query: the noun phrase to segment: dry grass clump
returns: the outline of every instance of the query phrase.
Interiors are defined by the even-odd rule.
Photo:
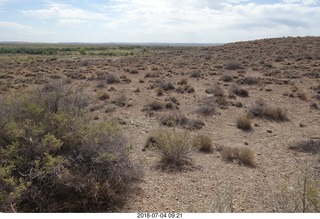
[[[154,100],[143,107],[142,111],[158,111],[164,109],[164,103],[161,102],[157,100]]]
[[[221,76],[220,80],[224,81],[225,82],[232,82],[233,80],[232,76],[225,74]]]
[[[125,106],[127,102],[127,98],[125,94],[122,93],[120,94],[113,99],[115,100],[111,100],[113,101],[111,102],[117,106],[121,107]]]
[[[270,120],[279,121],[288,121],[287,112],[278,107],[270,107],[262,100],[260,99],[255,102],[255,103],[249,110],[250,113],[255,117],[261,118],[265,118]]]
[[[120,81],[118,77],[113,74],[109,73],[98,73],[97,80],[102,81],[103,81],[108,84],[112,84],[119,83]]]
[[[158,87],[163,89],[165,91],[173,90],[175,89],[174,85],[170,82],[168,82],[161,80],[157,80],[156,84],[157,84]]]
[[[230,60],[229,62],[225,64],[225,69],[229,70],[233,70],[242,69],[242,64],[239,62],[234,60]]]
[[[214,84],[214,85],[206,89],[205,92],[208,94],[214,94],[214,96],[223,96],[225,95],[224,90],[218,85],[220,84]]]
[[[180,171],[189,170],[193,168],[193,162],[190,156],[192,151],[192,145],[190,144],[189,135],[187,132],[180,132],[174,129],[159,129],[154,133],[152,134],[151,139],[149,136],[148,142],[149,146],[150,144],[154,147],[157,148],[160,153],[160,159],[159,164],[157,167],[162,170],[169,171]]]
[[[138,69],[130,69],[129,72],[131,74],[139,74],[139,73]]]
[[[236,122],[237,128],[242,129],[240,130],[248,131],[252,130],[252,128],[251,124],[252,118],[250,115],[246,114],[244,115],[242,115],[237,118]]]
[[[200,78],[201,76],[201,71],[196,69],[194,70],[193,70],[189,73],[190,77],[195,78]]]
[[[215,102],[221,107],[219,108],[226,108],[227,105],[228,107],[229,103],[229,101],[225,98],[227,97],[221,96],[215,98]]]
[[[230,95],[236,95],[242,97],[247,97],[249,96],[249,92],[246,90],[235,84],[234,83],[231,87],[229,93],[230,91]]]
[[[102,93],[98,93],[98,99],[102,101],[109,99],[110,97],[109,93],[105,92],[100,92]]]
[[[157,96],[163,96],[164,92],[163,88],[159,87],[156,89],[156,92]]]
[[[192,143],[193,147],[197,148],[198,150],[202,152],[209,153],[213,151],[213,145],[212,141],[209,136],[203,135],[198,135],[193,138]]]
[[[320,140],[307,140],[309,141],[305,141],[297,143],[293,145],[290,145],[289,148],[296,151],[309,153],[316,154],[320,152]]]
[[[184,86],[180,86],[176,89],[177,93],[182,93],[182,94],[186,92],[187,93],[191,93],[195,92],[195,89],[190,85],[182,85]]]
[[[303,90],[298,90],[297,93],[298,98],[300,98],[302,100],[307,100],[307,92]]]
[[[195,111],[196,113],[201,115],[204,116],[210,116],[215,114],[216,112],[215,108],[214,103],[210,102],[204,102],[200,104],[201,105],[197,107]]]
[[[250,85],[254,85],[259,84],[260,80],[260,78],[253,77],[249,76],[246,77],[238,80],[237,83],[241,84]]]
[[[188,79],[187,78],[183,78],[176,84],[181,85],[187,85],[188,83]]]
[[[190,119],[180,112],[176,111],[172,111],[161,116],[160,119],[160,123],[163,125],[170,127],[180,126],[187,129],[192,130],[196,129],[200,129],[205,125],[203,121],[196,119]]]
[[[251,149],[242,147],[223,147],[222,151],[220,152],[223,159],[229,162],[235,162],[239,164],[247,166],[254,167],[256,166],[255,162],[255,158],[253,152],[252,153]]]

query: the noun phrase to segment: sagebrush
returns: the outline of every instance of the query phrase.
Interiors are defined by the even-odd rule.
[[[142,178],[142,170],[129,159],[129,150],[127,142],[121,131],[119,125],[111,121],[91,122],[86,112],[89,98],[79,89],[74,89],[58,84],[48,84],[38,89],[6,97],[0,103],[0,124],[1,128],[0,137],[0,161],[1,165],[0,172],[0,212],[84,212],[111,211],[125,202],[134,182]]]

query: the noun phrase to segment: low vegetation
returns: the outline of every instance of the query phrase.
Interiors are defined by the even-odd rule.
[[[309,141],[305,141],[299,142],[295,144],[289,146],[289,148],[296,151],[303,152],[307,153],[316,154],[320,153],[320,140],[307,140]]]
[[[209,153],[213,151],[213,144],[211,138],[206,135],[198,135],[193,138],[192,143],[193,147],[197,148],[198,150],[202,152]]]
[[[251,149],[243,147],[223,147],[222,151],[220,152],[223,159],[229,162],[235,162],[239,164],[251,167],[255,167],[256,166],[255,161],[255,157]]]
[[[192,151],[192,146],[190,142],[190,138],[188,132],[181,132],[174,129],[158,129],[152,134],[151,139],[149,136],[148,143],[150,148],[150,144],[154,146],[158,150],[160,154],[160,158],[159,163],[157,167],[162,170],[167,171],[180,171],[189,170],[194,167],[193,161],[190,156]]]
[[[252,130],[251,121],[252,119],[250,115],[246,114],[239,116],[236,121],[237,128],[242,129],[240,130],[248,131]]]
[[[188,118],[182,113],[178,111],[173,111],[162,115],[160,118],[160,123],[163,125],[170,127],[180,126],[181,127],[190,130],[200,129],[205,125],[204,122],[198,119],[192,119]]]
[[[0,161],[1,165],[0,172],[0,211],[5,212],[89,212],[110,211],[122,205],[127,199],[135,184],[142,176],[142,170],[129,159],[129,150],[127,142],[120,129],[119,125],[112,121],[91,122],[85,113],[89,100],[81,90],[75,90],[58,83],[56,84],[48,84],[36,90],[6,97],[0,102],[0,124],[1,128],[0,137]]]
[[[266,104],[263,100],[260,99],[255,102],[255,103],[249,110],[250,113],[255,117],[261,118],[265,118],[270,120],[282,122],[284,121],[288,121],[289,120],[286,111],[278,107],[271,107]]]

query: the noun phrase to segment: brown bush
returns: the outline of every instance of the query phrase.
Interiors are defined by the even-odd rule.
[[[187,129],[191,130],[196,129],[200,129],[205,125],[203,121],[196,119],[190,119],[180,112],[176,111],[175,111],[168,113],[161,116],[160,118],[160,122],[161,124],[169,127],[180,126]]]
[[[214,84],[214,85],[206,89],[205,92],[209,94],[214,94],[214,96],[223,96],[225,95],[224,91],[218,84]]]
[[[242,64],[239,62],[234,60],[230,60],[229,62],[225,64],[225,69],[229,70],[233,70],[242,69]]]
[[[308,153],[317,154],[320,152],[320,140],[309,140],[307,141],[303,141],[289,146],[290,149],[295,150],[300,152],[304,152]]]
[[[302,100],[307,100],[307,92],[303,90],[299,90],[298,92],[297,90],[297,94],[298,98],[300,98]]]
[[[195,137],[194,137],[192,141],[192,146],[203,152],[207,152],[206,153],[214,151],[213,150],[213,145],[212,141],[208,136],[204,135],[199,135]]]
[[[206,97],[201,100],[199,105],[196,109],[195,112],[203,116],[211,116],[215,114],[216,112],[215,105],[215,101],[216,101],[214,97]]]
[[[192,149],[189,138],[189,134],[186,132],[178,132],[177,130],[165,129],[159,129],[151,136],[153,137],[148,139],[152,139],[152,145],[156,147],[160,153],[160,159],[158,167],[159,169],[167,171],[178,171],[189,170],[194,167],[193,162],[190,156]]]
[[[248,148],[238,147],[223,147],[222,151],[220,152],[223,159],[229,162],[237,162],[238,164],[247,165],[245,166],[255,167],[255,160],[253,152]]]
[[[164,109],[164,103],[161,102],[157,100],[155,100],[151,102],[144,106],[142,111],[158,111]]]
[[[250,115],[246,114],[244,115],[242,115],[237,118],[236,122],[237,128],[242,129],[240,130],[248,131],[252,130],[251,121],[252,120]]]
[[[125,106],[127,102],[127,98],[125,94],[122,93],[120,94],[113,99],[112,102],[113,103],[117,106],[121,107]]]
[[[278,107],[270,107],[262,100],[260,99],[255,102],[255,103],[249,110],[250,113],[255,117],[261,118],[265,118],[270,120],[279,121],[288,121],[287,112]]]
[[[162,96],[164,93],[163,88],[160,87],[156,89],[157,96]]]
[[[233,84],[230,89],[230,91],[229,91],[231,95],[236,95],[242,97],[247,97],[249,96],[249,92],[246,90],[242,88],[235,84]]]
[[[105,92],[100,92],[102,93],[98,93],[98,99],[102,101],[109,99],[110,97],[109,93]]]
[[[220,80],[224,81],[225,82],[232,82],[233,80],[232,76],[225,74],[221,76]]]

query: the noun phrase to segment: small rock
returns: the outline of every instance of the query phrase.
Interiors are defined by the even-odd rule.
[[[129,102],[128,100],[127,107],[129,107],[133,106],[133,101],[131,99]]]
[[[269,133],[272,133],[272,130],[271,129],[267,129],[268,134]]]
[[[256,123],[254,125],[255,127],[259,127],[260,125]]]
[[[302,124],[304,123],[299,123],[299,126],[302,127],[306,127],[308,125]]]
[[[245,140],[244,145],[248,145],[250,144],[246,141]]]

